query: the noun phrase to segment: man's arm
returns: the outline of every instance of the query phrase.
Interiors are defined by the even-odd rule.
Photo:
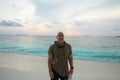
[[[54,74],[53,74],[51,65],[52,61],[52,54],[50,52],[48,55],[48,65],[49,75],[52,79],[54,76]]]
[[[69,57],[69,61],[70,67],[70,72],[72,75],[74,67],[73,64],[73,60],[72,53]]]
[[[48,68],[49,72],[53,70],[51,68],[52,58],[52,54],[49,53],[48,56]]]

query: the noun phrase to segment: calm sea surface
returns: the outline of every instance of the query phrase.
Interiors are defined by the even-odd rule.
[[[72,45],[72,49],[73,55],[75,59],[81,59],[94,60],[99,61],[116,62],[120,62],[120,37],[65,37],[65,41],[71,44]],[[11,36],[6,35],[2,36],[1,34],[0,39],[0,51],[5,52],[14,52],[20,54],[30,55],[41,56],[47,56],[48,54],[48,50],[50,45],[51,45],[56,41],[56,37],[54,36]]]

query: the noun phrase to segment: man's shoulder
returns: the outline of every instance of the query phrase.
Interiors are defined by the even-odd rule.
[[[50,48],[52,48],[56,45],[52,44],[51,43]]]
[[[66,45],[70,47],[72,46],[70,44],[66,42]]]

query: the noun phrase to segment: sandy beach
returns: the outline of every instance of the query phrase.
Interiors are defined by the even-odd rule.
[[[14,53],[0,52],[0,80],[50,80],[48,72],[47,61],[47,57],[34,56],[26,55],[22,55]],[[74,59],[74,67],[75,67],[73,76],[73,80],[120,80],[120,63],[103,62],[94,61],[84,60],[78,60]]]

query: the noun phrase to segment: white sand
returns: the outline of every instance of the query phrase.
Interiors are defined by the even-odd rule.
[[[47,57],[30,56],[26,55],[21,55],[13,53],[6,53],[0,52],[0,80],[50,80],[48,73],[47,62]],[[100,62],[95,61],[81,60],[74,60],[74,67],[75,67],[73,76],[73,80],[120,80],[120,63],[116,63]]]

